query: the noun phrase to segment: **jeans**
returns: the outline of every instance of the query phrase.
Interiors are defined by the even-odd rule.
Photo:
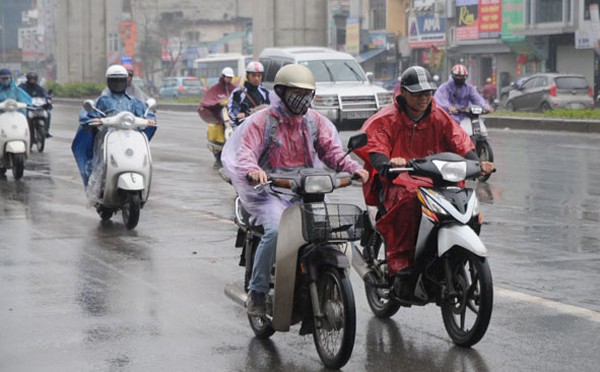
[[[255,254],[251,280],[249,286],[250,290],[258,292],[267,293],[269,289],[271,270],[274,263],[276,249],[278,230],[278,225],[274,224],[263,224],[264,233],[257,248],[256,254]]]

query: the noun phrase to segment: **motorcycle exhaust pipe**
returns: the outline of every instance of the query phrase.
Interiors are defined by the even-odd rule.
[[[362,280],[371,270],[364,260],[364,259],[356,244],[352,244],[352,265],[353,267],[361,278]]]
[[[227,284],[224,289],[224,294],[235,302],[242,306],[245,306],[247,295],[243,288],[238,285],[234,284]]]

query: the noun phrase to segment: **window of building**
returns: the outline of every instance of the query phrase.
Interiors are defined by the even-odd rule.
[[[535,17],[535,23],[547,23],[569,21],[571,20],[571,0],[539,0],[536,2]]]
[[[590,9],[589,9],[591,4],[596,4],[600,9],[600,0],[584,0],[584,18],[585,20],[589,20],[591,19],[590,14]]]
[[[370,21],[370,25],[373,30],[386,30],[386,0],[369,0]]]

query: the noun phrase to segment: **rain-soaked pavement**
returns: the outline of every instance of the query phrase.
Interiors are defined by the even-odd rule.
[[[278,333],[264,342],[253,337],[243,309],[224,296],[223,285],[241,279],[241,270],[237,265],[238,251],[233,248],[235,228],[231,220],[232,188],[219,179],[205,144],[205,126],[194,113],[159,111],[159,128],[152,145],[154,168],[151,194],[137,228],[128,232],[117,214],[110,223],[102,223],[93,209],[87,208],[81,182],[69,148],[75,129],[78,106],[57,105],[53,115],[53,136],[43,154],[32,153],[22,180],[15,182],[10,172],[0,182],[0,371],[311,371],[323,368],[310,337],[299,337],[297,325],[288,333]],[[357,305],[357,331],[355,349],[345,371],[596,371],[600,358],[600,228],[600,136],[563,133],[539,133],[499,129],[491,133],[498,171],[487,184],[476,185],[486,221],[481,237],[488,247],[495,288],[495,303],[490,327],[482,341],[469,350],[454,346],[446,334],[439,309],[433,305],[403,309],[389,320],[375,319],[365,301],[364,288],[356,274],[351,274]],[[342,189],[332,197],[361,203],[359,187]]]

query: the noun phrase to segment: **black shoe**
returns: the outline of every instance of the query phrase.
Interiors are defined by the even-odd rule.
[[[414,287],[412,271],[411,269],[403,269],[396,274],[393,285],[396,296],[404,300],[410,300],[413,296]]]
[[[266,301],[265,297],[266,297],[265,293],[255,291],[251,290],[248,294],[248,297],[246,302],[246,306],[248,315],[257,317],[261,317],[266,315]]]
[[[46,133],[46,138],[52,138],[53,137],[50,133]]]

